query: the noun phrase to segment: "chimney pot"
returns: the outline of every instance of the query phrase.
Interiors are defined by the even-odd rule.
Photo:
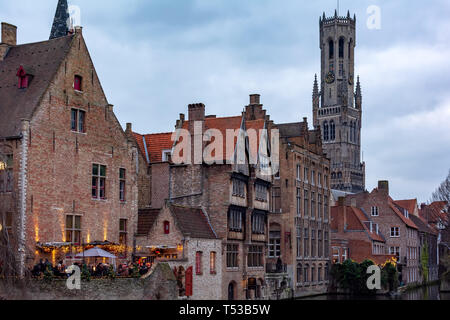
[[[250,96],[250,105],[259,105],[260,103],[260,95],[258,94],[253,94],[251,95]]]
[[[204,121],[205,119],[205,106],[203,103],[199,103],[197,104],[192,104],[188,106],[189,116],[189,121]]]
[[[388,195],[389,193],[389,181],[379,181],[378,184],[378,190],[381,191],[385,191]]]
[[[1,22],[1,43],[10,46],[16,46],[17,44],[17,27],[8,23]]]

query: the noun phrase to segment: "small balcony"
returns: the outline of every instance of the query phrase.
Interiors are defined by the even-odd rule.
[[[266,264],[266,273],[270,274],[274,274],[287,273],[287,264],[286,264],[267,263]]]

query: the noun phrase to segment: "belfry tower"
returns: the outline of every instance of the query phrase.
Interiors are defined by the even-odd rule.
[[[365,164],[361,162],[362,97],[359,76],[355,84],[354,56],[356,43],[356,15],[352,19],[349,11],[346,17],[339,17],[336,10],[334,17],[327,18],[324,13],[320,20],[321,77],[320,82],[320,90],[316,74],[313,89],[313,117],[315,126],[320,126],[322,133],[323,144],[325,152],[331,160],[331,187],[341,191],[357,193],[365,190]]]

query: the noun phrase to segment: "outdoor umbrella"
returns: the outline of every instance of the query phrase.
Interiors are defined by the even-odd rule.
[[[115,269],[115,260],[117,257],[108,252],[97,247],[95,247],[91,249],[76,255],[76,258],[81,258],[92,257],[96,259],[97,258],[108,258],[113,259],[113,264]]]

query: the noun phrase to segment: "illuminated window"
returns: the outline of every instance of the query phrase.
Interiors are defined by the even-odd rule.
[[[125,199],[126,181],[126,170],[121,168],[120,170],[119,168],[119,197],[120,201],[124,202],[127,199]]]
[[[1,158],[0,159],[0,193],[8,193],[13,191],[14,180],[13,179],[13,155],[6,155],[5,157]]]
[[[66,218],[66,242],[68,242],[74,244],[81,244],[81,216],[71,215],[67,215]]]
[[[210,252],[210,274],[216,274],[216,259],[217,253],[215,252]]]
[[[127,245],[127,220],[125,219],[120,219],[119,232],[119,244],[122,245]]]
[[[92,195],[93,199],[106,199],[106,166],[97,164],[93,164],[92,177]]]

